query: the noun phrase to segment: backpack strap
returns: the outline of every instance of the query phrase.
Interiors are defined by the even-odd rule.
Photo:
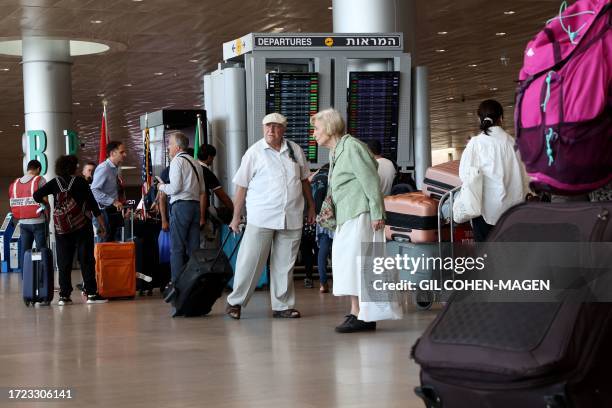
[[[37,186],[39,181],[41,177],[42,176],[35,176],[31,182],[31,193],[32,197],[35,191],[35,186]]]

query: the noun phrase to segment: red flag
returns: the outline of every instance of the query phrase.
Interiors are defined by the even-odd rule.
[[[106,105],[104,105],[100,134],[99,155],[99,164],[105,161],[107,157],[107,152],[106,148],[108,141],[107,129],[106,122]]]

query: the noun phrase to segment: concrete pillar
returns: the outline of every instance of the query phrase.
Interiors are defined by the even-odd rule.
[[[381,33],[396,32],[398,26],[396,18],[398,18],[396,0],[333,0],[333,33]],[[377,60],[369,59],[367,60],[350,60],[348,66],[348,71],[386,71],[390,69],[390,62],[383,60]]]
[[[72,128],[72,117],[71,69],[72,61],[70,54],[70,40],[55,40],[36,37],[24,38],[22,42],[25,127],[26,135],[31,131],[44,131],[46,135],[46,149],[36,157],[30,157],[28,152],[25,161],[36,159],[43,162],[43,172],[46,167],[45,177],[49,180],[55,176],[54,168],[56,159],[65,153],[66,146],[64,131]],[[40,135],[35,138],[39,148],[44,141]],[[30,136],[25,144],[31,144],[34,139]]]
[[[422,65],[414,69],[413,76],[413,109],[415,152],[415,179],[418,189],[421,189],[426,169],[431,166],[432,159],[431,146],[429,98],[428,89],[428,69]]]

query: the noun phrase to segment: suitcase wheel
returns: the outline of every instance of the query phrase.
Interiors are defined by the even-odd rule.
[[[427,408],[443,408],[442,401],[433,387],[429,386],[422,386],[420,387],[415,387],[414,391],[417,396],[421,398],[424,402]]]
[[[431,291],[417,291],[416,296],[415,303],[418,311],[426,311],[430,309],[433,305],[435,298],[435,294]]]

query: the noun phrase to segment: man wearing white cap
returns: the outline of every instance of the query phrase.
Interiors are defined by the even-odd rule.
[[[279,113],[272,113],[265,116],[262,121],[264,138],[252,145],[242,158],[241,165],[233,179],[236,188],[233,219],[229,227],[235,232],[239,232],[240,217],[246,202],[247,218],[247,225],[237,258],[232,294],[228,295],[226,312],[231,318],[240,319],[242,306],[246,306],[253,293],[269,254],[270,256],[270,291],[273,317],[282,318],[300,318],[300,313],[294,308],[295,300],[293,270],[300,243],[303,223],[304,198],[308,206],[307,222],[313,223],[315,219],[315,208],[308,179],[309,169],[306,158],[300,146],[283,138],[287,125],[287,119]]]

